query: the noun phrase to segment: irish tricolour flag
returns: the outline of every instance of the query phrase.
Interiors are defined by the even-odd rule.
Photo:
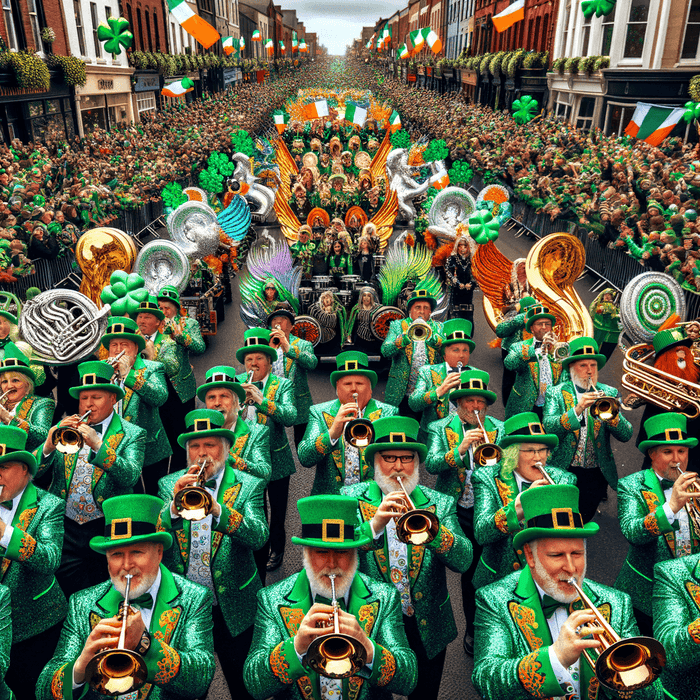
[[[277,110],[273,113],[275,125],[277,130],[280,134],[284,132],[289,121],[290,115],[281,109]]]
[[[406,44],[404,42],[399,48],[399,58],[401,59],[405,59],[409,57],[410,53]]]
[[[236,48],[234,44],[234,37],[230,36],[222,37],[222,46],[224,52],[227,56],[235,52]]]
[[[422,30],[418,29],[410,32],[409,35],[409,40],[412,46],[412,52],[414,55],[420,52],[424,47],[425,43],[425,39],[423,35]]]
[[[525,0],[517,0],[497,15],[493,16],[492,20],[495,28],[499,33],[504,31],[517,22],[524,19],[524,8]]]
[[[639,102],[636,106],[632,119],[626,128],[625,133],[629,136],[633,136],[654,146],[660,145],[663,141],[673,130],[684,114],[684,109],[660,106]]]
[[[303,113],[305,119],[310,120],[317,119],[323,117],[329,116],[327,101],[325,99],[318,101],[312,102],[304,106]]]
[[[253,32],[251,40],[253,42],[260,42],[262,39],[260,30],[255,29]]]
[[[363,126],[367,117],[367,110],[354,102],[346,102],[345,120],[361,126]]]
[[[434,54],[438,54],[442,49],[442,43],[437,33],[433,31],[430,27],[421,29],[421,31],[426,43],[427,43],[431,50]]]
[[[186,0],[167,0],[168,6],[170,11],[183,29],[192,36],[205,48],[209,48],[216,43],[220,39],[220,35],[215,28],[198,15],[191,9]]]
[[[394,110],[391,115],[389,119],[390,129],[392,133],[397,131],[401,129],[401,119],[399,113]]]
[[[240,43],[239,48],[240,52],[244,52],[242,51],[244,50],[246,45],[245,38],[243,37],[240,38]]]
[[[162,95],[170,97],[180,97],[194,89],[194,82],[185,76],[182,80],[170,83],[164,86],[161,93]]]
[[[272,56],[274,53],[274,44],[272,39],[271,38],[266,41],[265,46],[266,52],[268,56]]]

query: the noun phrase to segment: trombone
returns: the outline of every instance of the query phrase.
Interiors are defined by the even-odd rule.
[[[406,332],[411,342],[427,342],[432,337],[433,331],[430,325],[420,318],[415,319]]]
[[[55,430],[52,438],[52,442],[56,449],[63,454],[74,454],[80,451],[84,444],[84,439],[77,429],[69,426],[62,426]],[[93,410],[89,410],[77,419],[79,423],[85,422]]]
[[[595,615],[597,625],[604,631],[592,635],[595,640],[599,641],[601,650],[594,659],[589,650],[584,650],[583,654],[601,685],[622,697],[631,697],[632,691],[646,687],[651,684],[658,678],[666,664],[666,654],[663,645],[654,638],[640,636],[622,639],[615,631],[585,593],[574,577],[567,581],[576,591],[583,604]]]
[[[336,574],[329,574],[332,592],[333,624],[333,632],[316,638],[310,644],[306,653],[306,663],[314,671],[325,677],[339,679],[347,678],[354,675],[365,666],[367,658],[366,650],[356,639],[339,631],[339,608],[336,597],[335,580]]]
[[[594,390],[592,377],[589,377],[587,391],[592,391],[598,393],[599,397],[589,408],[589,413],[592,417],[605,421],[613,420],[619,414],[620,406],[619,398],[607,396],[601,391]]]
[[[417,509],[411,500],[409,495],[404,486],[401,477],[397,475],[396,479],[402,489],[407,505],[407,509],[398,519],[396,525],[397,536],[403,543],[414,545],[427,545],[435,538],[439,530],[439,523],[437,517],[433,512],[426,509]]]
[[[543,477],[549,485],[556,485],[556,483],[551,476],[546,470],[541,462],[538,462],[533,465],[540,471]]]
[[[97,693],[114,697],[137,690],[143,686],[147,677],[147,669],[146,664],[142,656],[136,652],[125,648],[127,617],[134,612],[129,603],[130,590],[132,575],[127,573],[124,600],[120,607],[120,614],[122,618],[122,624],[118,641],[117,647],[113,649],[105,649],[97,653],[88,663],[85,673],[86,680]]]
[[[484,435],[485,442],[477,447],[473,453],[473,461],[479,466],[493,466],[502,460],[503,450],[495,444],[488,441],[488,435],[480,419],[480,411],[476,410],[474,412],[478,424]]]
[[[700,490],[696,483],[697,477],[687,486],[687,491],[694,494],[698,494],[698,496],[694,496],[688,500],[684,507],[688,516],[689,521],[691,524],[696,538],[700,538],[700,507],[698,506],[696,498],[700,495]],[[680,468],[680,464],[674,464],[673,467],[677,470],[679,475],[686,473]]]
[[[355,401],[357,417],[347,424],[344,433],[344,438],[347,443],[356,448],[363,448],[368,446],[374,439],[374,428],[369,420],[359,417],[359,407],[358,394],[353,392],[352,397]]]
[[[197,474],[195,485],[182,488],[175,496],[174,501],[174,507],[179,516],[185,520],[193,521],[197,521],[201,520],[211,513],[213,506],[213,499],[211,494],[204,488],[205,476],[204,477],[206,467],[211,458],[207,456],[199,463],[200,468]]]

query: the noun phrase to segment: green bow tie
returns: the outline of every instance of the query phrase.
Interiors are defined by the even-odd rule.
[[[130,602],[142,609],[144,608],[151,609],[153,608],[153,599],[150,593],[146,593],[141,596],[131,601]]]
[[[550,596],[545,594],[542,601],[542,609],[544,614],[547,619],[551,618],[557,609],[562,608],[569,610],[567,605],[555,600]]]
[[[673,488],[674,484],[674,482],[670,480],[666,479],[661,479],[660,484],[661,482],[661,489],[665,491],[666,489]]]
[[[4,501],[0,503],[0,506],[6,509],[11,510],[13,506],[13,501],[11,500],[7,500],[9,501]]]
[[[332,601],[329,599],[319,595],[317,595],[314,602],[330,606],[332,606]],[[344,611],[346,610],[345,599],[346,598],[342,597],[337,600],[338,605],[340,609]]]
[[[204,483],[204,487],[213,491],[217,490],[216,489],[216,479],[214,478],[209,480]]]

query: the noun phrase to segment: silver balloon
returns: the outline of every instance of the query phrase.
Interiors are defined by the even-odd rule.
[[[111,306],[106,305],[99,309],[95,303],[82,293],[71,290],[50,290],[41,293],[24,304],[18,323],[20,335],[33,349],[33,360],[50,365],[71,364],[87,358],[95,352],[106,329]]]
[[[459,223],[465,223],[476,208],[475,199],[465,190],[458,187],[447,187],[439,192],[434,199],[428,215],[429,226],[454,232],[456,227]]]
[[[182,204],[167,217],[167,225],[171,239],[189,258],[200,258],[215,254],[218,248],[220,227],[217,220],[217,216],[213,209],[205,203],[194,201],[189,201]]]
[[[133,271],[141,276],[145,280],[145,285],[153,294],[157,294],[163,286],[170,285],[176,287],[181,294],[186,287],[189,279],[190,265],[189,259],[180,247],[171,241],[163,240],[155,240],[146,244],[139,253],[135,263]]]

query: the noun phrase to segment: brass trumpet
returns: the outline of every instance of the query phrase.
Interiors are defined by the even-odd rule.
[[[556,483],[545,469],[543,464],[540,462],[538,462],[533,465],[540,471],[543,477],[548,483],[550,485],[556,485]]]
[[[601,396],[589,407],[589,415],[604,421],[612,420],[619,414],[620,406],[619,398],[607,396],[601,391],[594,390],[592,377],[589,377],[587,391],[592,391],[597,393]]]
[[[560,362],[570,356],[570,350],[569,343],[565,341],[560,341],[558,336],[554,332],[550,332],[544,335],[543,341],[548,340],[552,341],[553,345],[548,352],[549,356],[553,361]]]
[[[10,388],[1,395],[0,396],[0,404],[4,407],[6,402],[6,398],[14,389],[15,388]]]
[[[422,319],[418,318],[412,322],[407,331],[407,334],[411,342],[420,342],[422,341],[427,342],[432,337],[433,331],[429,324]]]
[[[197,480],[195,485],[185,487],[176,494],[174,500],[174,506],[179,516],[185,520],[193,521],[197,521],[201,520],[211,513],[213,506],[213,499],[211,495],[204,487],[205,477],[204,475],[207,464],[211,459],[207,456],[200,463],[200,469],[197,475]]]
[[[63,426],[55,429],[52,440],[55,449],[64,454],[74,454],[80,451],[84,445],[84,441],[82,436],[77,429],[69,426]],[[92,411],[89,410],[78,419],[79,423],[87,420]]]
[[[398,519],[396,525],[397,536],[402,542],[416,546],[429,544],[437,536],[439,529],[439,523],[435,514],[427,509],[417,509],[411,500],[402,482],[402,478],[397,475],[396,479],[402,489],[407,505],[407,510]]]
[[[270,346],[274,348],[276,348],[280,346],[281,342],[278,337],[273,337],[270,341]],[[276,324],[274,330],[281,330],[281,326],[280,324]]]
[[[485,442],[477,447],[473,453],[473,461],[480,466],[493,466],[502,460],[503,450],[495,444],[488,442],[488,435],[480,419],[478,410],[475,410],[474,413],[478,424],[484,435]]]
[[[697,503],[697,497],[694,496],[688,501],[684,507],[688,516],[689,522],[693,528],[695,537],[700,539],[700,508]],[[687,486],[687,491],[696,494],[700,497],[700,489],[697,485],[697,477]],[[680,475],[686,473],[681,469],[679,464],[673,465]]]
[[[333,632],[316,638],[310,644],[306,653],[306,664],[313,670],[324,677],[339,679],[347,678],[354,675],[365,666],[367,659],[366,649],[356,639],[339,631],[339,608],[336,597],[335,581],[336,575],[330,573],[329,578],[331,583],[333,615]]]
[[[583,655],[593,670],[600,684],[622,697],[631,697],[632,691],[646,687],[651,684],[658,678],[666,664],[666,654],[663,646],[657,639],[642,636],[622,639],[595,606],[573,576],[566,582],[575,589],[584,605],[595,615],[596,625],[602,628],[604,632],[591,635],[600,643],[601,650],[594,659],[589,650],[584,650]]]
[[[119,361],[125,354],[126,350],[123,350],[116,355],[117,356],[107,358],[106,362],[112,366],[114,370],[111,381],[114,381],[118,374],[118,365]]]
[[[344,433],[344,438],[347,443],[357,448],[363,448],[368,446],[374,439],[374,428],[369,420],[359,417],[359,407],[358,394],[354,392],[352,396],[356,405],[356,415],[358,416],[347,424]]]
[[[246,382],[248,384],[252,383],[252,379],[254,375],[254,370],[250,370]],[[254,405],[255,401],[251,398],[247,398],[245,401],[245,405],[250,406]]]
[[[142,656],[136,652],[125,648],[127,618],[133,611],[129,604],[130,588],[132,576],[127,573],[124,600],[120,607],[120,614],[122,618],[122,624],[118,641],[117,647],[113,649],[106,649],[99,652],[91,659],[86,668],[85,675],[86,680],[97,693],[110,696],[116,696],[132,692],[142,687],[146,681],[147,675],[147,669],[146,664]]]

